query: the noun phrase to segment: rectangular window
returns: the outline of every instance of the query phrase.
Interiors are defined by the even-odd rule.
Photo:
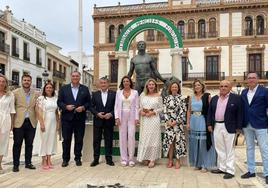
[[[64,73],[63,71],[64,74],[64,78],[66,78],[66,67],[64,67]]]
[[[36,64],[41,66],[42,64],[41,51],[39,48],[36,48]]]
[[[261,75],[262,71],[262,55],[261,53],[258,53],[254,54],[249,54],[249,58],[248,71],[251,72],[257,72],[257,73],[260,77],[261,79],[262,73]]]
[[[5,75],[5,64],[0,64],[0,73],[4,75]]]
[[[111,72],[110,73],[111,77],[111,81],[112,83],[116,83],[119,81],[117,80],[118,74],[118,60],[113,60],[109,61],[111,62]]]
[[[51,59],[48,58],[48,71],[51,71]]]
[[[59,72],[62,72],[62,65],[59,65]]]
[[[23,44],[23,60],[28,61],[30,61],[29,44],[25,42]]]
[[[188,58],[186,57],[182,57],[182,62],[181,60],[182,64],[182,80],[184,81],[188,80],[188,60],[187,62]]]
[[[36,81],[36,88],[42,89],[40,88],[42,88],[42,78],[38,78],[37,76]]]
[[[56,71],[57,69],[57,64],[54,60],[53,62],[53,71]]]
[[[13,71],[12,72],[12,85],[19,85],[19,72]]]
[[[217,56],[206,56],[206,80],[220,80],[218,69],[219,69],[219,61],[218,63],[219,56],[215,55]]]
[[[12,56],[17,57],[19,57],[19,50],[18,45],[19,47],[18,40],[18,39],[14,37],[12,37]]]

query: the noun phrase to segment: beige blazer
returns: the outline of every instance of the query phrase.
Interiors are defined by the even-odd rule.
[[[35,111],[36,105],[36,100],[38,97],[39,96],[38,93],[31,89],[30,94],[30,100],[29,104],[26,103],[26,99],[24,90],[21,88],[19,88],[13,91],[15,98],[15,108],[16,112],[15,119],[14,128],[20,128],[22,125],[24,121],[25,117],[25,112],[29,111],[29,118],[32,125],[35,129],[37,123],[36,114],[36,109]]]

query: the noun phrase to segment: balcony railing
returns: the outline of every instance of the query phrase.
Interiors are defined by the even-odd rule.
[[[57,71],[54,70],[53,72],[53,76],[61,79],[65,79],[65,74],[63,72]]]
[[[10,45],[4,44],[6,43],[0,43],[0,51],[2,52],[9,53],[10,51]]]
[[[187,35],[187,39],[203,38],[214,38],[218,37],[218,32],[216,31],[212,31],[214,32],[205,32],[189,33],[185,34],[186,37]]]
[[[219,80],[224,80],[225,78],[225,72],[210,72],[212,73],[206,72],[198,72],[196,73],[183,73],[182,76],[183,81],[194,81],[196,79],[204,80],[209,81],[217,80],[221,81]]]
[[[245,31],[245,35],[248,36],[252,36],[253,34],[253,29],[246,29]]]
[[[268,79],[268,71],[256,71],[257,75],[258,75],[259,79]],[[247,78],[248,72],[244,72],[244,80],[248,79]]]

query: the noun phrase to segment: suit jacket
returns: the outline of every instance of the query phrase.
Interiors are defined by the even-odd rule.
[[[130,97],[131,102],[131,106],[130,111],[131,109],[130,117],[130,121],[134,122],[135,120],[139,120],[139,96],[137,90],[135,90],[131,89],[131,93],[129,97]],[[118,90],[116,94],[115,107],[114,106],[115,119],[119,118],[121,122],[122,116],[122,100],[124,96],[123,95],[123,90]]]
[[[30,91],[30,100],[29,104],[27,104],[24,90],[22,89],[24,88],[19,88],[13,91],[15,99],[15,108],[16,112],[15,119],[14,127],[16,128],[20,128],[22,125],[24,121],[25,117],[25,113],[28,112],[29,114],[29,118],[32,126],[35,128],[37,124],[36,113],[36,101],[38,97],[39,96],[37,92],[32,89]]]
[[[71,84],[67,84],[60,89],[58,98],[57,103],[62,112],[61,113],[61,119],[65,121],[70,121],[74,119],[75,116],[77,120],[84,121],[86,120],[86,110],[88,110],[90,107],[91,99],[88,87],[85,86],[81,84],[80,83],[79,88],[76,100],[74,98],[72,93]],[[74,111],[69,111],[66,109],[66,105],[74,105],[75,107],[84,106],[85,110],[79,113],[73,110]]]
[[[225,112],[224,116],[224,120],[225,126],[229,134],[230,132],[231,134],[236,132],[236,129],[242,129],[242,121],[243,117],[242,106],[242,101],[240,96],[232,93],[230,93],[229,96],[227,103]],[[214,129],[215,123],[215,115],[217,104],[219,97],[217,94],[216,96],[212,97],[209,107],[207,119],[207,125],[209,126],[213,126]]]
[[[115,98],[116,94],[114,91],[110,90],[108,90],[107,101],[104,107],[101,95],[101,91],[97,91],[92,93],[91,107],[90,110],[94,116],[93,122],[94,126],[100,126],[105,124],[106,125],[114,126],[115,122],[114,119],[114,112]],[[97,115],[99,112],[110,113],[113,115],[113,117],[109,119],[108,120],[99,118]]]
[[[243,103],[244,116],[243,121],[243,127],[245,127],[250,123],[253,128],[259,129],[263,129],[268,128],[268,120],[267,113],[266,109],[268,108],[268,89],[264,87],[259,85],[252,100],[250,104],[248,103],[247,94],[249,89],[244,89],[241,94]]]

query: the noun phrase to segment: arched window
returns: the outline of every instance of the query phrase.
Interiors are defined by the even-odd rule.
[[[248,36],[253,35],[253,21],[251,17],[250,16],[246,16],[248,17],[245,17],[245,35]]]
[[[188,38],[190,39],[194,39],[195,37],[195,21],[193,20],[189,20],[188,23]]]
[[[118,27],[118,37],[120,35],[124,27],[123,23],[122,25],[121,23]]]
[[[209,21],[209,30],[208,37],[217,37],[216,21],[216,19],[214,18],[210,18]]]
[[[264,33],[264,20],[263,16],[259,15],[258,14],[256,24],[256,28],[257,30],[256,31],[257,35],[263,35]]]
[[[202,19],[198,21],[198,38],[205,38],[206,36],[206,24],[204,19]]]
[[[161,31],[157,31],[157,41],[163,41],[165,37],[163,33]]]
[[[185,25],[184,20],[183,22],[182,20],[178,22],[177,26],[178,30],[180,33],[182,37],[183,38],[184,38],[185,30]]]
[[[114,43],[115,41],[115,35],[114,30],[115,32],[115,26],[113,25],[112,24],[109,28],[109,43]]]

